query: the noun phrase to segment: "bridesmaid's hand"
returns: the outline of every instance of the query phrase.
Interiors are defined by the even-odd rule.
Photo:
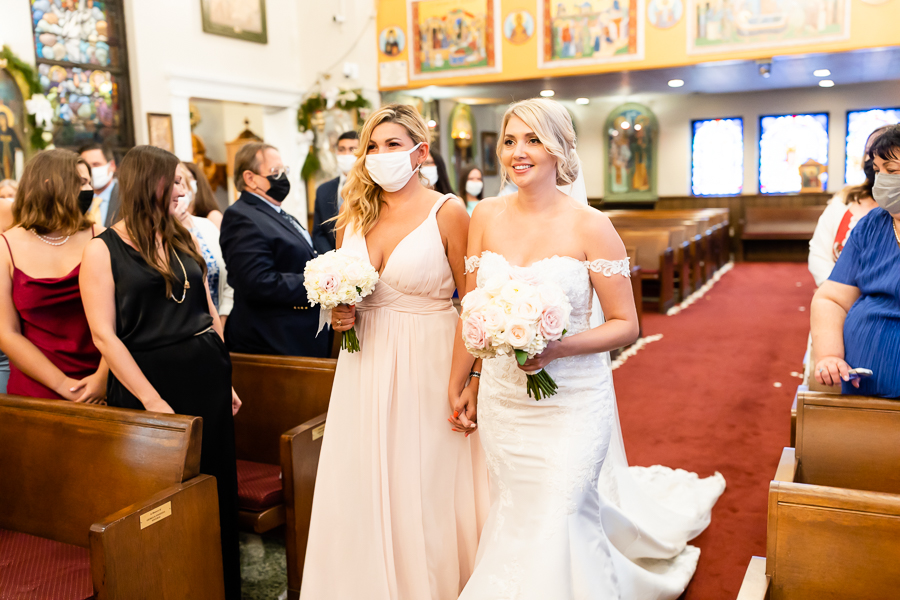
[[[82,382],[66,376],[59,385],[54,390],[59,396],[68,401],[77,402],[81,395],[82,394],[75,390],[80,389]]]
[[[858,379],[850,380],[849,377],[850,365],[841,358],[833,356],[828,356],[819,360],[815,367],[815,378],[820,384],[827,385],[839,385],[842,381],[850,381],[855,388],[859,388],[860,383]]]
[[[174,411],[166,401],[159,397],[157,398],[146,402],[142,401],[144,405],[145,410],[153,412],[172,414],[175,414]]]
[[[102,404],[106,397],[107,385],[107,375],[108,371],[104,370],[103,372],[97,372],[83,379],[75,384],[70,390],[72,393],[78,395],[74,402],[90,404]]]
[[[517,365],[520,369],[530,374],[540,371],[553,361],[557,359],[565,356],[562,350],[562,341],[551,341],[542,353],[534,357],[529,359],[523,365]]]
[[[340,305],[332,310],[332,326],[335,332],[344,332],[350,330],[355,324],[356,307],[351,305]]]
[[[233,387],[232,390],[232,408],[233,416],[237,414],[240,409],[242,405],[242,402],[236,393]]]
[[[447,420],[451,423],[453,431],[463,433],[468,437],[477,427],[477,410],[478,378],[474,378],[462,391],[459,395],[450,394],[450,403],[452,412],[451,417]]]

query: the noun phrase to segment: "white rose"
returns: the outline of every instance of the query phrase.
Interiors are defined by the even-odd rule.
[[[523,349],[529,345],[533,340],[535,336],[535,330],[534,326],[527,322],[522,320],[513,320],[508,325],[505,337],[508,344],[516,349]]]

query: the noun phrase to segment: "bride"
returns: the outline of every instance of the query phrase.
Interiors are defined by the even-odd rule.
[[[459,600],[602,599],[652,600],[677,598],[684,590],[696,567],[700,551],[686,544],[708,525],[711,508],[725,487],[720,474],[700,481],[695,474],[658,467],[628,469],[621,438],[608,351],[634,342],[639,335],[625,247],[607,217],[587,206],[570,116],[560,104],[543,98],[514,103],[504,116],[498,153],[505,173],[519,189],[516,194],[482,201],[471,219],[466,266],[468,291],[494,277],[525,276],[556,283],[566,292],[574,309],[566,336],[520,367],[512,356],[476,362],[461,351],[462,341],[457,337],[449,389],[454,425],[469,432],[477,422],[490,473],[492,504],[478,550],[476,567]],[[559,387],[557,394],[537,402],[526,395],[526,373],[546,368]],[[580,202],[556,188],[569,184]],[[595,319],[600,325],[591,329],[592,307]]]

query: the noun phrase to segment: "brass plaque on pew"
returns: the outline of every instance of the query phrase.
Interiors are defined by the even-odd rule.
[[[324,422],[322,425],[315,427],[312,431],[312,440],[314,441],[320,438],[324,435],[325,425]]]
[[[140,520],[142,530],[149,526],[158,522],[172,515],[171,500],[141,515]]]

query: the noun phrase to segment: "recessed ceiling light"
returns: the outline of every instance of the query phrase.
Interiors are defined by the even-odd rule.
[[[813,72],[814,77],[827,77],[831,75],[831,71],[828,69],[818,69]]]
[[[823,79],[818,82],[819,87],[827,88],[834,87],[835,84],[834,81],[827,79]]]
[[[429,128],[434,128],[437,126],[437,122],[434,120],[429,120],[427,124]]]
[[[679,79],[675,79],[668,81],[668,86],[674,88],[679,88],[683,86],[684,86],[685,82],[683,80]]]
[[[543,97],[553,97],[556,93],[552,90],[544,90],[539,93]]]
[[[589,99],[587,98],[578,98],[575,100],[576,104],[582,105],[586,105],[589,104]]]

